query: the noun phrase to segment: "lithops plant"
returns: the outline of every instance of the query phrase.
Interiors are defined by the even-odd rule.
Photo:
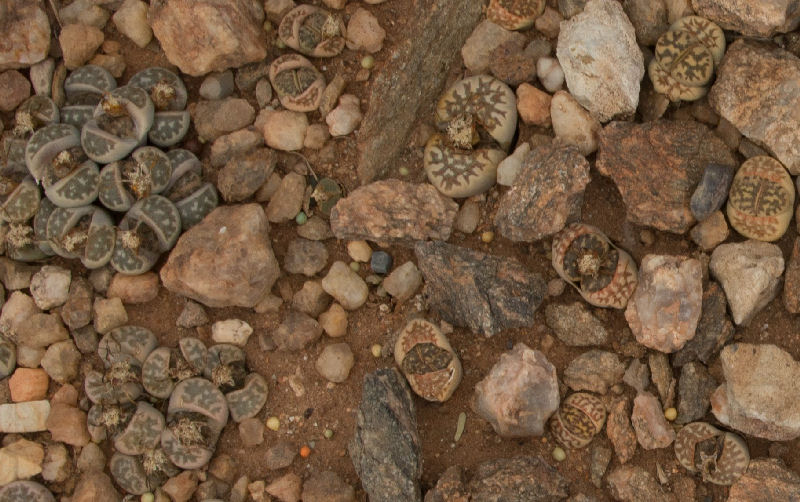
[[[105,164],[124,158],[144,141],[153,123],[154,113],[154,105],[146,91],[138,87],[127,85],[115,89],[105,94],[95,109],[94,117],[84,125],[81,131],[81,144],[87,156],[96,162]]]
[[[180,340],[178,349],[173,349],[166,347],[160,347],[152,351],[146,359],[142,368],[142,382],[145,389],[151,396],[164,399],[169,397],[177,382],[202,374],[207,364],[208,351],[201,340],[191,337],[187,337]]]
[[[87,427],[92,438],[97,441],[102,441],[117,434],[126,428],[134,415],[137,407],[135,403],[130,401],[123,401],[119,403],[110,404],[106,403],[94,404],[89,410],[87,416]]]
[[[109,214],[101,208],[94,206],[84,206],[75,208],[55,208],[48,218],[45,233],[49,247],[56,254],[65,258],[74,259],[78,257],[86,268],[93,269],[101,267],[110,261],[114,250],[116,234],[116,229]]]
[[[39,208],[41,195],[38,187],[32,177],[16,172],[3,171],[0,176],[0,220],[15,224],[23,224],[33,218]]]
[[[118,452],[129,455],[140,455],[149,450],[155,449],[160,443],[161,434],[165,426],[165,419],[162,413],[146,402],[139,401],[134,412],[123,428],[113,437],[113,445]]]
[[[286,109],[301,112],[313,111],[319,107],[326,84],[323,76],[308,59],[296,54],[288,54],[277,58],[271,63],[269,70],[269,79],[281,103]]]
[[[395,361],[401,369],[414,392],[428,401],[443,402],[450,398],[460,383],[462,376],[462,368],[459,360],[449,341],[435,325],[423,319],[415,319],[408,322],[398,336],[394,350]]]
[[[550,420],[550,428],[555,440],[567,448],[578,449],[587,446],[602,429],[606,419],[606,409],[601,399],[589,393],[577,392],[567,397]]]
[[[98,104],[104,94],[114,90],[117,86],[117,82],[108,70],[96,65],[85,65],[74,70],[64,81],[64,89],[66,96],[67,102],[71,104],[89,105],[94,106]]]
[[[11,374],[16,369],[16,348],[13,342],[12,342],[0,334],[0,379],[5,378]]]
[[[186,230],[199,222],[218,205],[218,194],[213,184],[202,180],[202,165],[195,155],[188,150],[180,149],[174,149],[166,153],[172,164],[172,175],[168,184],[162,193],[167,198],[174,203],[180,215],[182,229]]]
[[[246,376],[244,384],[241,389],[229,392],[225,395],[230,413],[231,419],[238,423],[245,419],[255,417],[263,407],[266,402],[268,395],[268,388],[267,381],[260,375],[256,373],[251,373]]]
[[[334,57],[341,52],[345,44],[345,26],[341,18],[337,15],[320,8],[311,5],[301,4],[285,14],[278,27],[278,35],[285,44],[303,54],[314,57]]]
[[[135,202],[151,195],[158,194],[167,187],[172,173],[172,164],[167,154],[158,148],[150,146],[145,146],[135,149],[130,157],[107,165],[100,171],[98,189],[100,202],[106,207],[114,211],[123,212],[129,210]]]
[[[161,434],[161,447],[172,463],[183,469],[197,469],[202,467],[210,460],[220,433],[228,419],[228,408],[224,395],[214,384],[204,378],[190,378],[177,384],[169,400],[167,419],[167,426]]]
[[[0,488],[0,502],[56,502],[55,498],[47,488],[38,482],[27,480],[16,480]]]
[[[133,325],[127,325],[113,329],[102,337],[98,345],[97,353],[107,368],[117,362],[134,362],[141,367],[147,357],[158,345],[158,340],[155,334],[147,328]]]
[[[54,102],[49,97],[41,95],[34,95],[27,99],[19,106],[15,112],[15,124],[12,131],[16,137],[28,138],[37,130],[48,125],[60,122],[60,113],[58,108]]]
[[[546,4],[545,0],[490,0],[486,13],[488,19],[494,23],[508,30],[521,30],[532,26],[536,18],[540,16],[543,12]]]
[[[138,368],[128,363],[116,363],[102,373],[98,371],[91,371],[87,373],[84,383],[84,388],[87,396],[91,402],[97,404],[110,405],[135,401],[142,393],[142,387],[140,381],[140,372],[136,372]]]
[[[732,227],[742,235],[748,238],[764,241],[775,241],[785,234],[790,222],[795,198],[795,189],[788,171],[776,160],[767,156],[755,156],[744,162],[736,172],[729,193],[726,212]]]
[[[655,90],[665,95],[672,101],[694,101],[704,96],[713,77],[714,71],[721,61],[726,45],[723,31],[715,23],[698,16],[688,16],[676,21],[659,39],[656,45],[654,56],[647,69]]]
[[[147,137],[150,142],[161,147],[171,146],[181,141],[188,131],[190,124],[190,114],[185,110],[188,96],[185,86],[182,81],[173,71],[160,67],[150,67],[139,72],[129,79],[128,85],[139,87],[148,92],[155,108],[154,120]]]
[[[743,439],[737,435],[729,432],[722,431],[707,423],[701,422],[696,422],[685,425],[678,433],[674,445],[676,458],[682,466],[691,472],[700,474],[705,481],[720,485],[730,485],[738,479],[748,467],[750,459],[749,450]]]
[[[595,306],[624,309],[638,282],[638,271],[635,263],[628,253],[616,247],[603,232],[593,226],[581,223],[572,223],[554,237],[552,245],[552,264],[559,276],[575,288],[587,302]]]
[[[205,377],[209,380],[224,393],[243,387],[247,373],[244,350],[234,345],[228,344],[217,344],[209,348],[204,373]]]
[[[463,150],[451,147],[446,144],[444,135],[434,134],[426,144],[423,161],[426,174],[430,183],[446,196],[456,198],[468,197],[485,192],[495,184],[497,177],[497,165],[507,156],[503,150],[487,148],[472,150]]]
[[[132,456],[117,452],[112,457],[109,463],[109,469],[116,483],[126,492],[133,495],[141,495],[155,490],[161,486],[167,479],[180,473],[180,469],[171,463],[162,449],[158,447],[147,451],[141,456]]]
[[[119,223],[111,264],[117,271],[124,274],[133,275],[144,273],[154,265],[160,254],[172,248],[180,234],[181,228],[180,214],[174,204],[164,197],[157,195],[151,195],[135,203]]]

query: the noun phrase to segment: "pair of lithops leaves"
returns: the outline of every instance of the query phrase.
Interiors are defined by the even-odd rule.
[[[496,183],[497,166],[506,156],[515,132],[517,121],[516,99],[514,93],[506,84],[491,76],[477,75],[456,82],[441,96],[436,109],[437,126],[442,132],[431,136],[426,145],[424,153],[424,167],[429,181],[444,195],[456,198],[467,197],[485,192]]]
[[[450,398],[462,380],[462,367],[457,355],[447,339],[435,325],[423,319],[415,319],[408,322],[398,336],[394,350],[395,360],[408,381],[413,391],[421,397],[429,401],[444,402]]]
[[[343,20],[337,15],[320,8],[311,5],[301,4],[285,14],[278,27],[278,35],[282,42],[287,46],[303,54],[313,57],[334,57],[344,49],[346,32]]]
[[[755,156],[744,162],[737,171],[730,188],[726,209],[726,213],[733,228],[746,238],[770,242],[778,239],[784,235],[790,223],[794,207],[795,195],[795,187],[789,174],[780,162],[768,156]]]
[[[254,417],[265,404],[268,394],[267,382],[262,376],[255,373],[247,373],[244,352],[238,347],[228,344],[217,344],[207,349],[203,342],[193,337],[181,338],[178,348],[158,347],[148,356],[142,369],[142,383],[146,391],[153,397],[164,399],[171,395],[175,386],[183,380],[201,375],[210,381],[223,392],[233,420],[237,422]]]
[[[309,60],[299,54],[288,54],[276,58],[271,64],[269,70],[269,78],[281,103],[286,109],[301,112],[313,111],[319,107],[326,84],[323,76]]]
[[[5,378],[12,374],[16,367],[16,347],[13,342],[12,342],[0,334],[0,379]]]
[[[698,16],[686,16],[674,22],[667,31],[658,40],[655,49],[654,57],[649,64],[648,73],[656,91],[667,96],[672,101],[694,101],[704,96],[707,92],[716,68],[720,63],[725,52],[726,42],[722,29],[713,22]]]
[[[683,467],[691,472],[700,474],[704,481],[720,485],[731,485],[746,471],[750,460],[749,450],[744,440],[739,436],[730,432],[723,431],[705,422],[696,422],[685,425],[678,433],[674,445],[676,458]]]
[[[631,256],[623,250],[616,247],[601,230],[593,226],[581,223],[571,223],[555,236],[552,243],[552,265],[560,277],[575,288],[588,303],[600,307],[625,308],[638,283],[638,273],[636,264]]]
[[[570,394],[562,403],[559,408],[551,418],[549,423],[551,432],[558,443],[570,449],[578,449],[587,446],[602,429],[605,423],[607,415],[605,406],[601,399],[592,394],[581,392]]]
[[[56,502],[55,498],[49,490],[43,485],[37,482],[28,480],[17,480],[0,487],[0,502]]]
[[[190,114],[185,110],[188,94],[182,81],[174,72],[160,67],[147,68],[134,75],[125,86],[117,87],[115,79],[104,69],[90,64],[76,70],[65,81],[64,87],[69,105],[62,108],[62,121],[73,125],[81,129],[81,143],[88,157],[99,163],[107,163],[122,159],[147,139],[153,144],[162,147],[175,145],[185,137],[190,125]]]
[[[508,30],[521,30],[529,27],[533,25],[535,20],[543,13],[546,4],[545,0],[490,0],[486,13],[488,20]]]

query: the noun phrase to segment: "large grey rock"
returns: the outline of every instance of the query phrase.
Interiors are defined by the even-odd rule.
[[[516,437],[539,436],[543,435],[546,422],[559,406],[558,381],[555,368],[540,351],[531,349],[521,342],[510,351],[502,354],[498,363],[494,365],[487,376],[476,385],[472,408],[480,417],[490,422],[496,433],[504,437]]]
[[[760,146],[764,147],[794,175],[800,174],[800,115],[788,111],[800,108],[800,94],[797,90],[797,83],[800,79],[800,60],[785,50],[743,39],[735,42],[729,47],[717,72],[717,78],[709,93],[708,100],[714,110],[722,117],[733,124],[742,134]],[[756,2],[765,4],[773,2]]]
[[[419,481],[422,473],[421,442],[417,429],[415,410],[411,392],[403,376],[393,367],[365,375],[361,403],[358,410],[354,435],[347,448],[355,469],[370,500],[374,502],[393,502],[397,501],[422,502]]]
[[[773,441],[788,441],[800,436],[800,364],[788,353],[779,347],[771,344],[757,344],[735,343],[725,347],[720,354],[725,381],[711,396],[712,412],[721,423],[747,434]]]
[[[642,54],[637,44],[635,30],[625,14],[620,3],[612,0],[592,0],[587,2],[583,12],[561,23],[556,53],[562,68],[569,91],[577,101],[601,121],[605,122],[615,117],[630,117],[635,113],[639,100],[640,82],[645,74]]]
[[[778,245],[752,240],[746,242],[723,244],[717,247],[712,254],[710,264],[710,271],[720,283],[725,292],[734,322],[738,325],[747,324],[755,314],[767,305],[778,293],[782,274],[784,270],[784,258]]]
[[[749,0],[692,0],[692,4],[697,14],[717,23],[723,29],[736,31],[748,37],[770,37],[777,33],[784,33],[794,30],[800,23],[800,0],[771,0],[754,2]]]
[[[461,53],[465,66],[474,74],[486,73],[493,61],[492,54],[495,49],[506,44],[525,45],[526,37],[522,33],[507,30],[487,19],[478,24],[464,43]]]
[[[529,327],[533,325],[535,312],[545,296],[546,286],[540,275],[529,272],[521,263],[509,258],[502,258],[437,241],[416,243],[415,251],[419,268],[425,280],[424,293],[428,300],[429,307],[452,325],[467,327],[474,332],[490,336],[502,330],[517,327]]]
[[[281,272],[272,250],[268,234],[269,226],[262,208],[257,203],[219,207],[181,236],[160,273],[161,280],[167,289],[212,307],[236,306],[253,307],[268,293]]]

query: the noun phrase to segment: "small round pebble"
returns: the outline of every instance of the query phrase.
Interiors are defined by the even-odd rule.
[[[266,424],[267,428],[273,431],[278,431],[280,427],[280,421],[276,416],[272,416],[267,419]]]
[[[561,462],[565,460],[566,458],[566,454],[564,450],[560,447],[555,447],[552,452],[552,455],[555,461]]]
[[[371,55],[367,55],[362,58],[361,63],[362,68],[366,69],[370,69],[374,66],[375,62],[375,58]]]
[[[305,212],[301,211],[296,215],[295,220],[296,224],[300,225],[304,225],[307,221],[308,220],[307,216]]]
[[[494,237],[494,232],[492,231],[486,231],[482,232],[481,237],[482,242],[487,243],[489,243],[493,241]]]
[[[388,273],[391,269],[393,261],[392,256],[387,253],[383,251],[376,251],[372,253],[370,262],[371,268],[374,273],[384,275]]]
[[[358,272],[360,269],[360,264],[357,262],[354,261],[349,264],[350,269],[354,271],[354,272]]]
[[[315,367],[318,373],[327,380],[336,383],[345,382],[354,363],[354,357],[352,351],[347,343],[335,343],[325,347],[316,362]]]
[[[331,429],[325,429],[323,435],[326,439],[330,439],[333,437],[334,433],[335,432]]]
[[[357,262],[361,262],[365,263],[369,261],[372,254],[372,250],[368,243],[362,239],[358,241],[352,241],[347,243],[347,252],[350,257]]]
[[[650,229],[645,229],[640,232],[640,240],[643,245],[648,246],[652,245],[655,240],[655,235]]]
[[[547,292],[548,296],[554,297],[559,296],[564,292],[566,286],[566,282],[559,278],[550,280],[547,284]]]
[[[373,356],[373,357],[377,358],[381,357],[382,353],[382,348],[381,344],[376,344],[371,345],[371,352]]]
[[[146,492],[148,493],[142,494],[140,498],[141,502],[154,502],[155,498],[154,494],[150,492]]]
[[[676,408],[672,407],[665,409],[664,414],[665,418],[669,421],[674,421],[677,417],[677,412]]]
[[[399,170],[399,174],[402,176],[408,176],[410,172],[408,168],[404,167],[400,167]]]

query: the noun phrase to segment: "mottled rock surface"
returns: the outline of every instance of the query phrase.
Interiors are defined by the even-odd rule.
[[[745,473],[731,486],[727,502],[754,502],[763,500],[778,501],[789,501],[800,500],[800,476],[795,472],[787,468],[781,460],[772,458],[760,458],[751,460]]]
[[[253,307],[269,292],[280,272],[268,238],[269,226],[262,208],[256,204],[219,207],[181,236],[160,273],[161,280],[166,288],[173,292],[191,298],[210,307],[236,306]]]
[[[800,174],[800,116],[792,112],[800,107],[800,94],[797,90],[797,83],[800,79],[800,59],[785,50],[743,39],[735,42],[728,48],[717,73],[717,78],[709,93],[708,101],[717,113],[731,123],[745,136],[757,144],[765,147],[794,175]]]
[[[685,424],[702,419],[708,411],[710,404],[710,394],[717,388],[717,383],[703,364],[693,361],[683,366],[680,374],[678,390],[679,399],[677,408],[678,414],[676,422],[680,424]]]
[[[445,240],[449,238],[458,207],[455,202],[439,193],[431,184],[417,184],[396,180],[383,180],[360,187],[338,202],[331,211],[331,229],[337,238],[343,240],[368,240],[393,244],[410,244],[414,241],[430,239]]]
[[[398,500],[417,502],[422,500],[419,482],[422,473],[421,454],[421,443],[417,428],[415,407],[410,390],[403,376],[395,368],[379,370],[365,375],[361,403],[358,410],[354,435],[347,448],[355,469],[370,500],[377,502],[393,502]]]
[[[577,101],[603,123],[613,118],[632,116],[638,105],[640,82],[644,75],[644,65],[641,51],[637,45],[635,32],[620,3],[610,0],[592,0],[587,2],[583,12],[561,23],[556,54],[563,70],[568,88]]]
[[[532,502],[540,502],[561,500],[569,494],[568,484],[555,467],[550,465],[540,457],[530,456],[519,456],[511,458],[505,458],[490,460],[478,465],[472,478],[467,485],[471,496],[471,500],[480,501],[489,501],[522,500]]]
[[[721,28],[738,32],[749,37],[770,37],[777,33],[785,33],[794,29],[800,24],[800,0],[774,0],[758,2],[753,2],[746,0],[692,0],[692,4],[697,14],[717,23]]]
[[[43,60],[47,56],[50,46],[51,36],[49,20],[42,4],[28,0],[3,0],[3,8],[14,15],[3,15],[0,21],[0,32],[4,33],[0,41],[0,71],[17,68],[24,68]]]
[[[727,312],[727,299],[719,284],[714,281],[710,281],[703,293],[701,316],[698,322],[694,337],[686,343],[682,349],[672,355],[672,362],[673,366],[681,366],[690,361],[697,360],[707,364],[712,358],[733,336],[734,328]]]
[[[429,307],[436,312],[445,320],[453,325],[467,327],[474,332],[489,336],[508,328],[532,326],[535,312],[545,296],[546,285],[539,275],[530,272],[520,263],[513,259],[496,257],[480,252],[437,241],[416,243],[415,250],[419,268],[425,280],[424,294],[427,298]]]
[[[569,220],[579,218],[585,186],[590,182],[589,164],[575,147],[556,147],[549,145],[537,148],[526,157],[511,189],[501,199],[495,218],[495,224],[502,235],[514,241],[536,241],[561,231]]]
[[[619,399],[610,406],[606,423],[606,433],[614,449],[620,463],[624,464],[633,458],[637,447],[637,437],[629,419],[630,407],[628,401],[624,399]]]
[[[647,392],[642,392],[635,398],[631,418],[631,422],[637,437],[638,442],[644,449],[649,450],[661,448],[665,448],[671,444],[675,438],[675,433],[665,418],[659,399]]]
[[[782,295],[783,303],[787,311],[794,314],[800,313],[800,238],[796,238],[792,250],[786,269],[784,280],[783,297]]]
[[[621,381],[625,371],[625,366],[615,353],[599,350],[592,350],[582,354],[571,361],[564,371],[563,376],[564,383],[574,390],[579,391],[587,391],[601,394],[605,394],[611,386]]]
[[[654,476],[642,467],[638,466],[621,466],[612,470],[608,475],[607,480],[611,494],[616,501],[627,502],[655,501],[664,502],[676,502],[674,495],[665,492],[659,485]]]
[[[626,122],[614,122],[606,126],[600,134],[596,166],[600,173],[611,177],[619,189],[626,206],[628,220],[638,224],[652,226],[658,229],[681,234],[687,231],[695,221],[690,209],[690,199],[695,188],[700,181],[707,164],[713,162],[729,165],[736,165],[736,161],[727,147],[708,127],[697,122],[660,120],[641,124]]]
[[[368,107],[360,127],[359,140],[359,158],[357,168],[360,181],[366,183],[386,173],[400,154],[423,106],[434,101],[442,90],[450,65],[457,62],[454,57],[478,21],[481,14],[481,5],[471,0],[422,0],[416,3],[408,15],[409,22],[404,32],[396,38],[403,41],[393,49],[392,57],[375,73]]]
[[[585,304],[581,302],[576,302],[568,305],[548,304],[545,310],[546,325],[553,330],[557,338],[567,345],[574,346],[604,345],[608,339],[608,333],[602,322],[594,316]]]

